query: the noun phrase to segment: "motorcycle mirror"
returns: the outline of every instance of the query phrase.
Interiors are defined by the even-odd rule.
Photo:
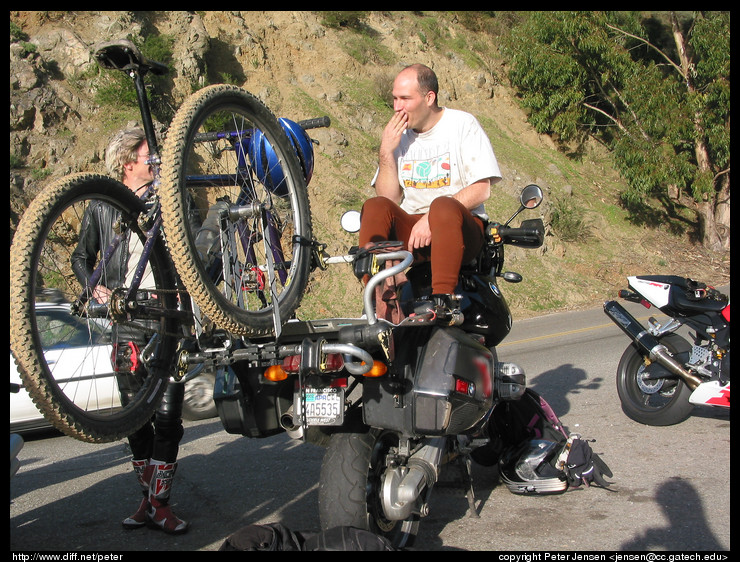
[[[340,223],[343,229],[348,232],[352,233],[360,231],[360,212],[355,210],[351,210],[344,213],[341,218]]]
[[[520,195],[520,201],[522,206],[529,209],[533,209],[539,206],[543,199],[543,193],[540,187],[534,184],[530,184],[523,189]]]
[[[520,207],[509,219],[505,224],[505,227],[509,225],[513,219],[525,209],[533,209],[539,206],[543,199],[543,193],[541,188],[535,184],[529,184],[524,188],[520,194]]]

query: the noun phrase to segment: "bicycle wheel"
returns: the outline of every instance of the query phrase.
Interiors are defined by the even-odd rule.
[[[297,156],[279,122],[259,100],[241,88],[228,85],[215,85],[196,92],[179,109],[170,127],[163,150],[161,200],[166,235],[176,269],[193,300],[216,325],[236,335],[265,336],[276,333],[275,328],[290,318],[299,305],[310,274],[312,232],[306,182]],[[192,213],[199,213],[204,227],[196,234],[186,227]]]
[[[127,295],[127,284],[121,282],[105,305],[89,297],[92,289],[87,281],[79,281],[72,267],[73,253],[80,248],[83,220],[89,249],[94,246],[93,237],[113,239],[111,218],[116,218],[122,241],[105,263],[86,263],[85,267],[101,272],[99,284],[114,288],[112,279],[122,277],[112,269],[121,266],[119,261],[124,246],[130,255],[145,236],[136,220],[146,209],[145,203],[119,182],[105,176],[79,174],[64,178],[48,186],[31,204],[21,219],[10,250],[10,345],[24,386],[37,406],[54,427],[75,438],[90,442],[113,441],[131,434],[146,422],[158,406],[166,385],[178,339],[178,304],[175,273],[161,236],[154,244],[147,262],[139,290],[131,296]]]

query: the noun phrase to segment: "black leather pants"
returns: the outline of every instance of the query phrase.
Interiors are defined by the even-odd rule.
[[[184,432],[182,421],[182,409],[184,394],[184,384],[169,381],[161,402],[160,406],[151,420],[128,438],[134,459],[153,459],[164,462],[171,463],[177,460],[179,444]]]

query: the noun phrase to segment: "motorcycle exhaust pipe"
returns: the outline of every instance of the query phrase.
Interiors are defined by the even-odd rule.
[[[293,406],[291,406],[288,410],[280,416],[279,421],[281,426],[292,439],[302,439],[304,433],[303,428],[300,423],[295,422]]]
[[[439,437],[433,439],[410,458],[407,465],[408,471],[404,474],[400,468],[391,469],[385,473],[382,488],[383,507],[386,517],[391,520],[402,520],[406,519],[419,509],[418,501],[422,493],[437,483],[439,468],[446,446],[446,438]],[[427,514],[427,505],[422,505],[420,514],[423,516]]]
[[[695,390],[702,382],[700,378],[687,371],[671,354],[665,345],[661,344],[658,339],[651,334],[623,307],[617,301],[607,301],[604,305],[604,311],[647,355],[651,360],[656,361],[684,381],[691,390]]]

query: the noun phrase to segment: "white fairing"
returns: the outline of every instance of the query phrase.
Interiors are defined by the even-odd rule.
[[[702,405],[720,406],[730,408],[730,382],[723,386],[718,380],[704,382],[699,385],[690,396],[689,402],[693,404]]]
[[[661,308],[668,304],[670,284],[641,279],[635,276],[628,277],[629,286],[641,295],[654,306]]]

